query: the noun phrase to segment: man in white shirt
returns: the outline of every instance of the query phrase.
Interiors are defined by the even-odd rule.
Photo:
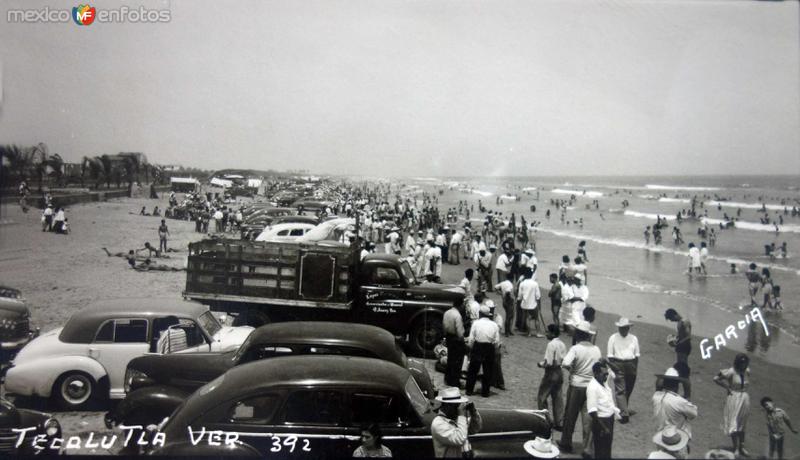
[[[582,418],[582,434],[585,441],[589,438],[591,427],[590,419],[586,411],[586,389],[593,377],[592,366],[602,358],[601,350],[591,342],[591,338],[595,333],[587,321],[581,321],[575,325],[574,333],[576,344],[569,349],[561,365],[570,371],[570,381],[567,393],[563,428],[561,439],[558,444],[561,449],[567,452],[572,452],[572,437],[579,412]]]
[[[656,390],[652,398],[654,417],[656,421],[657,429],[662,430],[669,426],[674,426],[687,434],[690,440],[692,435],[691,421],[698,416],[698,407],[677,393],[679,384],[688,380],[679,375],[678,371],[674,368],[670,368],[663,374],[657,375]],[[688,454],[688,446],[683,453]]]
[[[413,256],[415,248],[417,243],[415,240],[412,232],[409,232],[406,238],[404,248],[409,256]]]
[[[428,281],[435,282],[439,282],[441,275],[441,249],[435,245],[433,241],[428,241],[428,246],[425,253],[425,274]]]
[[[502,299],[502,304],[504,311],[504,322],[503,327],[505,336],[514,335],[511,330],[512,324],[515,314],[515,303],[514,294],[513,275],[508,274],[504,280],[494,286],[494,290],[500,294]]]
[[[572,283],[570,286],[570,290],[572,297],[569,301],[571,305],[572,315],[572,319],[571,324],[576,324],[583,320],[583,311],[586,306],[586,301],[588,300],[589,292],[588,287],[582,284],[583,278],[581,274],[576,274],[572,279]]]
[[[525,268],[523,281],[519,284],[518,291],[518,297],[520,300],[520,307],[522,312],[525,316],[525,325],[528,336],[534,335],[539,338],[543,337],[541,333],[541,328],[539,322],[539,313],[538,309],[540,305],[541,293],[538,283],[532,277],[531,269]]]
[[[472,281],[474,277],[474,270],[470,268],[464,271],[465,276],[458,285],[465,291],[465,298],[467,302],[471,301],[474,297],[472,287]]]
[[[500,333],[499,326],[492,320],[492,313],[489,307],[484,305],[480,309],[480,318],[472,324],[467,342],[467,346],[471,349],[467,374],[466,389],[467,395],[472,395],[479,370],[483,372],[481,387],[482,396],[488,398],[490,394],[490,386],[493,380],[494,363],[496,351],[500,346]]]
[[[614,402],[614,395],[611,389],[605,384],[609,374],[607,366],[600,362],[595,362],[592,366],[593,378],[586,387],[586,403],[587,411],[592,421],[592,433],[594,444],[594,458],[608,459],[612,458],[612,450],[614,419],[620,413]]]
[[[523,253],[520,260],[520,267],[527,267],[531,269],[533,273],[533,278],[536,279],[536,275],[538,264],[538,260],[533,249],[527,248]]]
[[[476,233],[473,237],[472,246],[472,251],[473,257],[478,254],[480,250],[484,250],[485,251],[487,249],[485,244],[481,239],[481,235]]]
[[[461,255],[461,245],[464,235],[460,232],[456,230],[453,234],[450,242],[449,263],[453,263],[459,266]]]
[[[630,396],[636,381],[638,362],[640,352],[638,338],[629,332],[632,324],[627,317],[621,317],[615,324],[618,328],[618,332],[610,336],[607,345],[607,359],[616,376],[614,384],[618,404],[621,411],[622,421],[625,424],[632,413],[629,409]]]
[[[507,274],[511,271],[512,264],[510,255],[504,251],[498,257],[496,261],[495,267],[497,275],[497,279],[498,283],[505,279]]]
[[[546,347],[543,361],[537,363],[538,367],[544,368],[545,372],[540,384],[537,397],[538,408],[541,410],[548,408],[547,398],[552,399],[551,421],[557,430],[561,430],[563,423],[563,399],[562,395],[563,383],[563,372],[561,366],[563,359],[567,352],[566,346],[560,338],[560,328],[555,324],[548,324],[546,335],[549,341]]]
[[[481,249],[475,256],[475,261],[478,272],[478,290],[483,291],[488,290],[491,282],[491,268],[492,254],[483,249]]]

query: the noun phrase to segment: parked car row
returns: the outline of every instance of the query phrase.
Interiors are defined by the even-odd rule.
[[[358,445],[360,430],[365,424],[380,423],[385,443],[397,458],[433,457],[430,425],[436,411],[432,401],[437,393],[423,361],[408,358],[392,333],[373,325],[315,321],[272,323],[257,328],[225,326],[207,307],[188,300],[148,299],[103,301],[74,314],[62,328],[39,335],[18,353],[6,375],[5,390],[10,397],[31,396],[49,398],[66,410],[80,410],[106,398],[122,400],[105,414],[107,428],[136,425],[159,431],[166,442],[143,447],[137,452],[158,455],[273,455],[277,452],[299,458],[334,458],[350,456]],[[546,411],[483,409],[483,430],[470,438],[475,455],[491,457],[524,457],[523,443],[538,436],[550,437],[551,427]],[[48,414],[16,408],[5,400],[0,405],[0,453],[19,453],[11,443],[12,428],[31,426],[46,439],[61,437],[61,426]],[[208,442],[208,434],[217,430],[239,441],[231,443]]]

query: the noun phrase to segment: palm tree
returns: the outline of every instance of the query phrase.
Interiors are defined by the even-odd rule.
[[[29,162],[30,158],[26,155],[24,149],[16,145],[0,145],[0,160],[2,163],[2,180],[4,184],[8,184],[13,174],[18,181],[24,180],[30,166]]]
[[[38,179],[38,191],[41,192],[42,190],[44,176],[46,175],[46,170],[48,155],[48,149],[46,144],[40,142],[40,143],[35,146],[29,148],[27,153],[30,157],[30,163],[33,167],[33,170]]]
[[[95,182],[95,189],[99,188],[100,181],[102,176],[103,169],[98,157],[91,158],[84,155],[81,165],[81,183],[84,187],[84,178],[88,171],[90,179]]]
[[[59,154],[55,153],[48,156],[45,162],[45,172],[46,174],[55,178],[56,185],[61,185],[61,182],[64,175],[64,168],[65,164],[62,158]]]
[[[102,174],[103,178],[106,183],[108,188],[110,189],[110,184],[113,178],[114,172],[114,164],[111,156],[107,154],[104,154],[96,158],[102,167]]]

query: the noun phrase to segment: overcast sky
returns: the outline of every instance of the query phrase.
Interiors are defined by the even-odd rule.
[[[303,168],[318,173],[385,175],[556,175],[800,173],[800,42],[798,2],[704,1],[388,1],[187,1],[102,2],[102,8],[121,5],[170,9],[169,24],[8,24],[6,10],[13,8],[70,8],[78,3],[20,0],[1,3],[0,32],[3,96],[0,117],[0,143],[34,144],[41,141],[69,160],[122,151],[142,151],[155,163],[177,163],[202,167]]]

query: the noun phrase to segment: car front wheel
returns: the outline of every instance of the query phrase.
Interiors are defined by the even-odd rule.
[[[64,374],[60,377],[54,386],[54,390],[53,395],[59,408],[63,410],[81,410],[87,408],[97,396],[97,384],[91,376],[85,373],[77,371],[72,371]]]
[[[434,317],[427,316],[416,321],[411,329],[410,338],[410,350],[414,355],[426,358],[434,357],[434,347],[442,342],[443,334],[443,329],[441,317],[433,316]]]

